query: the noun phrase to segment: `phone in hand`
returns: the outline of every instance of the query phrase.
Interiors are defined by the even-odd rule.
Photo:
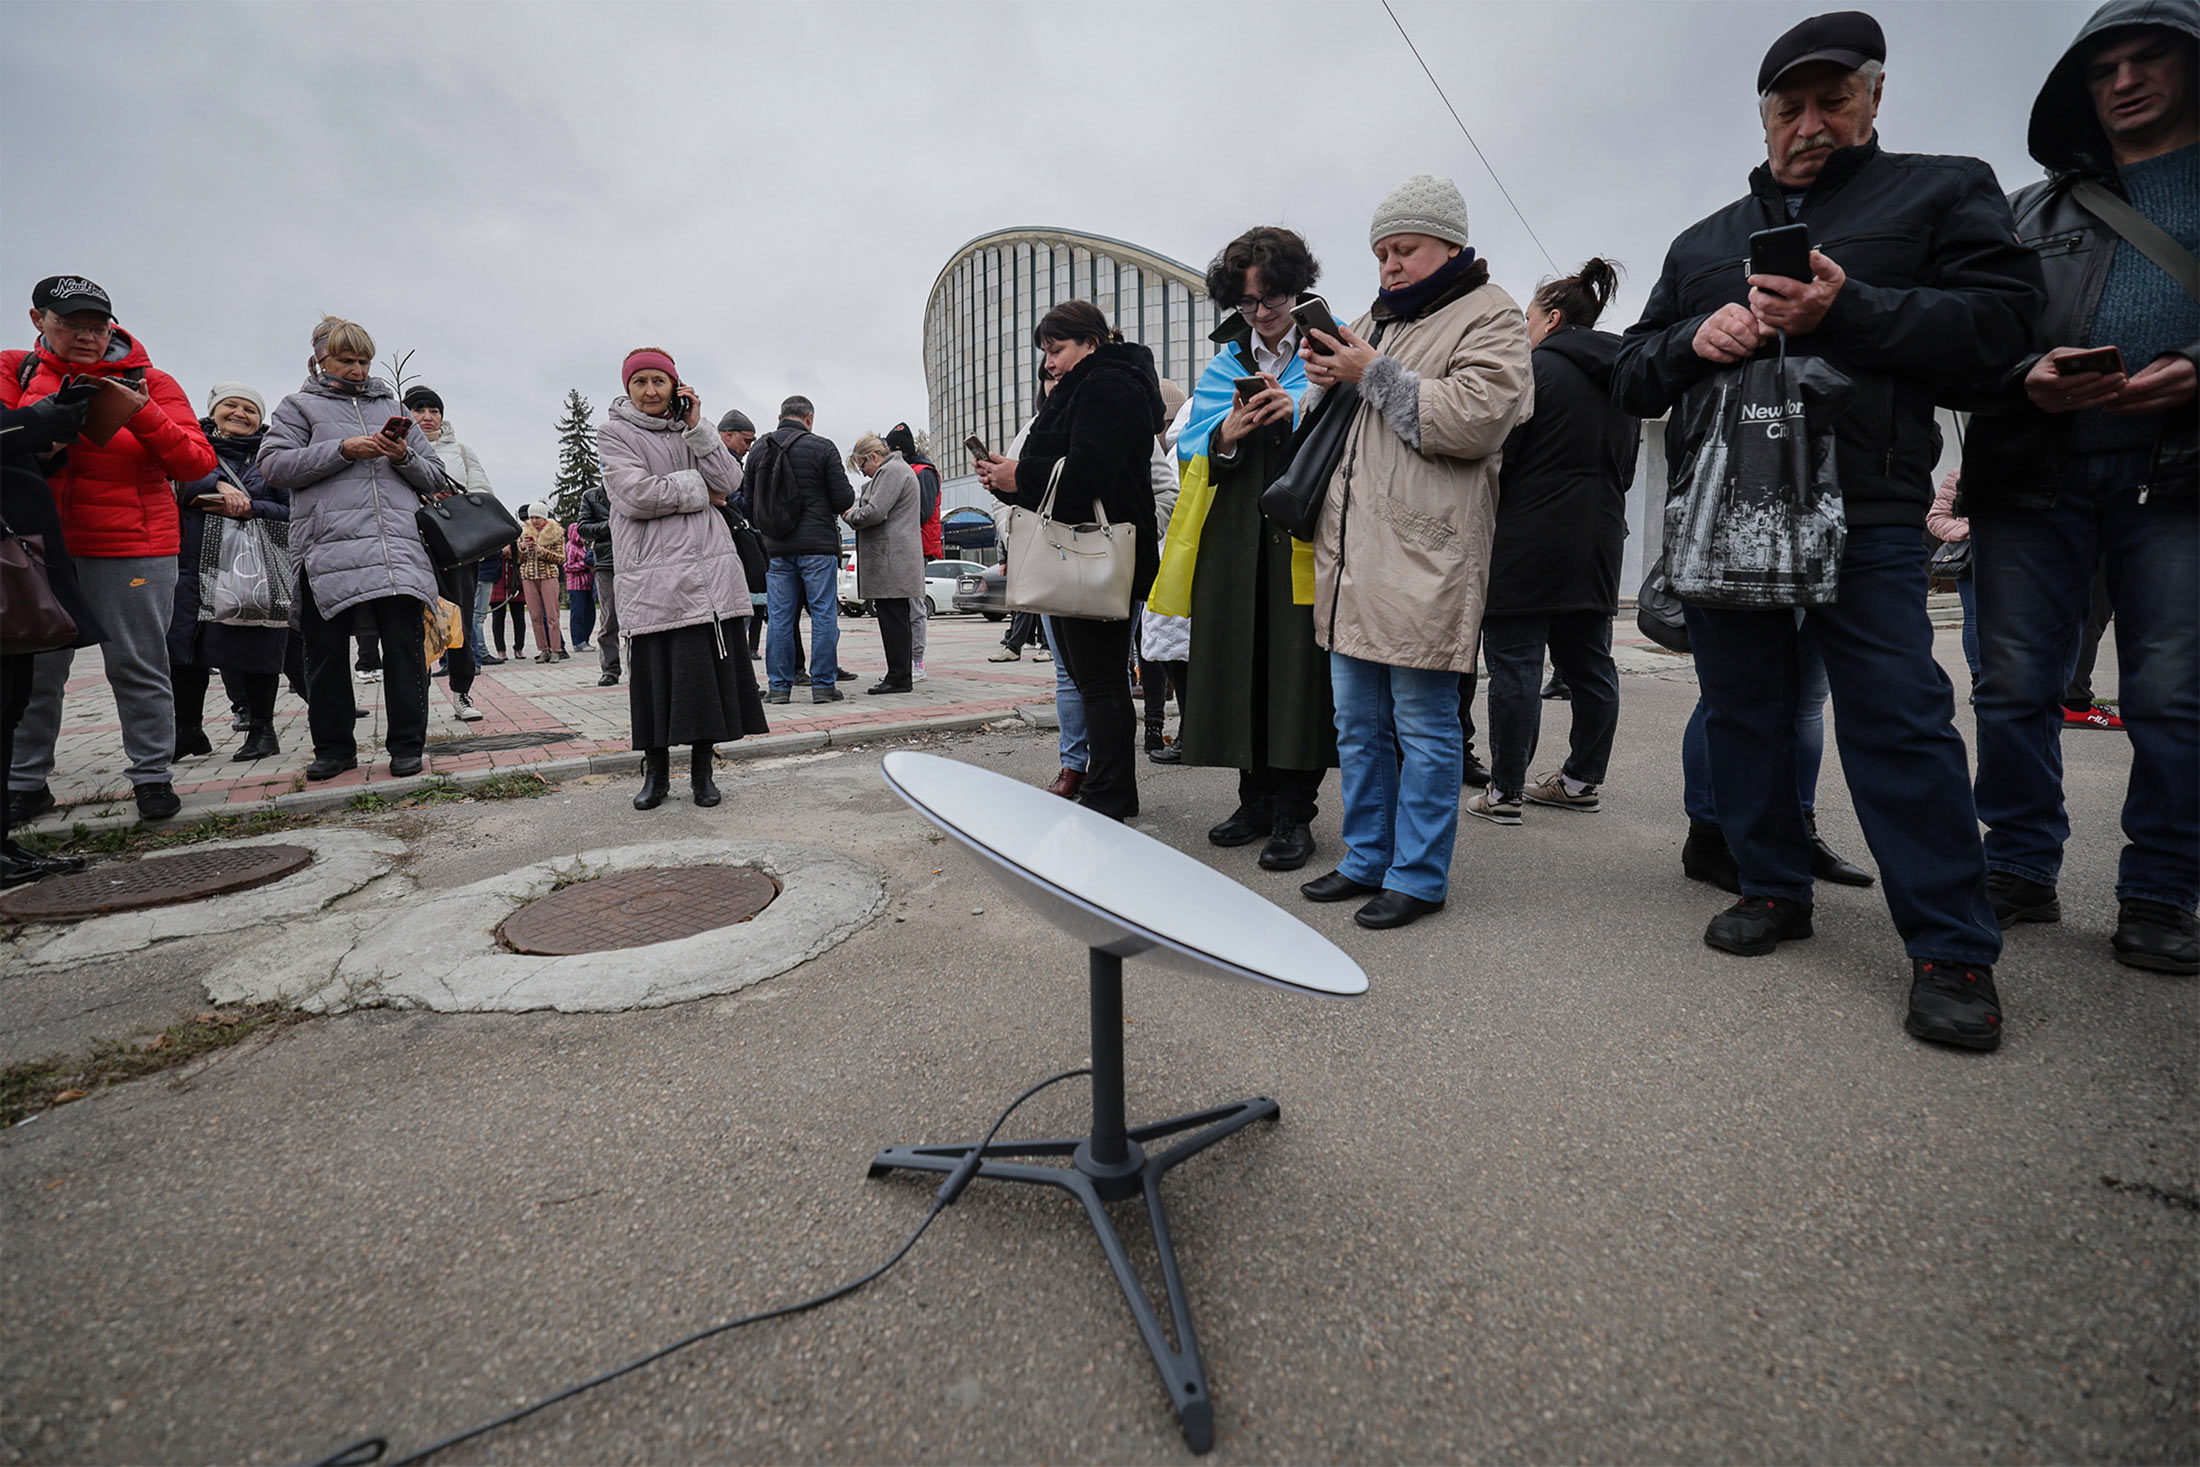
[[[991,453],[983,439],[975,434],[966,438],[963,446],[975,461],[982,461],[991,457]]]
[[[1336,340],[1342,340],[1341,330],[1323,297],[1317,294],[1310,295],[1292,307],[1290,314],[1300,327],[1303,340],[1319,355],[1332,355],[1332,349],[1314,340],[1312,333],[1319,330]]]
[[[1754,232],[1750,237],[1749,273],[1753,275],[1770,275],[1806,282],[1815,278],[1810,263],[1809,225],[1802,223]]]
[[[386,420],[380,431],[381,436],[400,442],[407,440],[414,421],[407,415],[395,415]]]
[[[2124,368],[2119,348],[2109,346],[2052,359],[2052,370],[2057,375],[2070,375],[2092,373],[2123,374]]]
[[[1259,376],[1244,376],[1234,379],[1235,395],[1240,403],[1248,402],[1267,388],[1268,384],[1266,378]]]
[[[684,420],[691,405],[691,399],[683,383],[675,380],[672,385],[667,414],[674,420]]]

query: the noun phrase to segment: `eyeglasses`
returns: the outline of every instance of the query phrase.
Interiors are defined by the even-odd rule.
[[[104,337],[112,330],[113,324],[110,319],[102,319],[95,323],[87,325],[74,323],[70,318],[48,313],[49,329],[56,334],[88,339]]]
[[[1236,310],[1246,315],[1269,313],[1284,309],[1295,302],[1295,294],[1285,292],[1257,298],[1247,297],[1236,302]]]

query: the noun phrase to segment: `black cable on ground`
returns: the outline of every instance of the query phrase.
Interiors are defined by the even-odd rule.
[[[397,1459],[390,1467],[411,1467],[445,1450],[481,1436],[647,1366],[699,1342],[746,1325],[805,1312],[853,1294],[890,1270],[907,1254],[944,1209],[952,1204],[976,1174],[984,1151],[1016,1109],[1039,1092],[1063,1081],[1092,1073],[1087,1067],[1053,1075],[1027,1089],[1003,1110],[978,1145],[937,1190],[933,1206],[909,1237],[880,1265],[855,1280],[801,1302],[759,1312],[713,1325],[615,1368]],[[313,1467],[365,1467],[381,1461],[388,1448],[388,1438],[376,1436],[360,1440],[315,1463]]]

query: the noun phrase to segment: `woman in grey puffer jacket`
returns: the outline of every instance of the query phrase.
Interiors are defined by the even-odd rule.
[[[305,775],[323,781],[358,765],[348,641],[355,622],[379,635],[385,656],[386,739],[392,775],[419,774],[426,736],[428,683],[423,613],[437,598],[437,581],[414,519],[423,497],[441,492],[445,482],[436,453],[387,385],[369,376],[375,346],[363,326],[328,316],[313,331],[313,358],[305,385],[277,406],[256,464],[268,485],[292,492],[290,547],[300,569],[299,611],[314,758]],[[403,434],[383,432],[401,422]]]
[[[715,806],[721,800],[712,775],[714,744],[769,731],[740,620],[751,614],[748,585],[732,538],[718,510],[741,487],[742,471],[701,413],[699,400],[663,350],[644,347],[628,354],[621,371],[628,395],[614,399],[597,441],[608,496],[620,626],[626,637],[633,743],[645,753],[643,786],[632,801],[637,809],[654,808],[667,794],[669,745],[691,745],[691,794],[697,806]]]

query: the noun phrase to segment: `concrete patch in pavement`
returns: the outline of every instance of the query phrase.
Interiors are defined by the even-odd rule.
[[[387,875],[407,848],[401,839],[359,831],[300,829],[231,841],[211,842],[193,849],[209,851],[275,844],[302,846],[314,851],[314,862],[290,876],[264,886],[179,905],[124,912],[67,925],[36,925],[26,929],[15,949],[19,961],[38,967],[114,956],[170,940],[240,931],[273,922],[305,917]]]
[[[618,1012],[730,993],[783,972],[825,951],[867,923],[885,905],[884,881],[873,868],[822,848],[775,841],[674,840],[576,853],[367,913],[349,911],[287,926],[267,942],[216,967],[204,980],[208,996],[217,1003],[281,1001],[321,1013],[380,1006],[455,1012]],[[757,866],[779,881],[784,893],[752,920],[668,942],[604,952],[545,957],[508,952],[495,936],[512,913],[563,885],[627,870],[718,864]]]

